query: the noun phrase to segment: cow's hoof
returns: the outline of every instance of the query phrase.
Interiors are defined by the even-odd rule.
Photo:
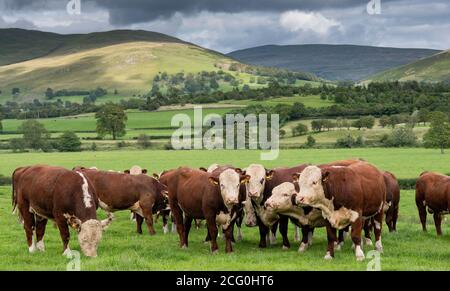
[[[327,252],[325,256],[324,257],[325,260],[332,260],[333,258],[330,253],[331,252]]]
[[[378,241],[377,241],[375,245],[375,248],[378,252],[383,253],[383,247],[381,241],[382,240]]]
[[[31,253],[35,253],[37,250],[36,246],[34,244],[28,248],[30,254]]]
[[[238,235],[237,237],[237,241],[240,242],[241,242],[243,238],[242,235]]]
[[[299,247],[298,252],[299,252],[301,253],[306,251],[308,247],[308,244],[302,242]]]
[[[282,250],[289,250],[289,247],[284,245],[282,246]]]
[[[373,244],[370,238],[365,238],[364,240],[364,244],[367,246],[372,246]]]
[[[69,247],[67,247],[64,251],[62,255],[66,257],[70,257],[72,256],[71,251]]]
[[[45,252],[45,246],[43,241],[39,241],[36,245],[37,250],[39,250],[41,252]]]
[[[342,249],[342,245],[344,244],[339,243],[335,243],[334,248],[335,251],[339,251]]]
[[[219,251],[218,250],[214,250],[213,252],[212,250],[212,255],[214,255],[218,254]]]
[[[188,248],[186,244],[185,244],[181,246],[181,250],[182,248],[183,250]]]
[[[356,260],[360,262],[365,260],[365,256],[364,255],[362,256],[356,256]]]

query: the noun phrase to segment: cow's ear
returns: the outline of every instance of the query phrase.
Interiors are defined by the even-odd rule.
[[[207,169],[203,167],[200,167],[199,170],[206,172],[207,172]]]
[[[152,176],[154,178],[158,180],[159,180],[160,176],[156,173],[153,173]]]
[[[299,180],[300,174],[298,173],[294,173],[292,176],[293,182],[298,182]]]
[[[246,183],[250,180],[251,176],[249,175],[241,175],[240,179],[240,183],[242,184]]]
[[[147,169],[143,169],[142,172],[142,174],[147,174],[148,172],[148,170]]]
[[[273,177],[274,171],[272,170],[267,170],[266,168],[266,180],[271,180]]]
[[[212,185],[217,185],[219,184],[219,180],[217,178],[213,177],[209,177],[208,179],[210,183],[214,184]]]
[[[81,224],[82,224],[81,220],[76,217],[77,216],[66,214],[64,214],[64,216],[67,220],[68,225],[73,228],[78,232],[81,230]]]
[[[243,170],[240,168],[235,168],[235,171],[239,174],[244,174]]]
[[[322,182],[326,182],[328,180],[330,173],[329,171],[326,171],[322,173]]]
[[[125,170],[124,173],[126,174],[130,174],[130,170]]]

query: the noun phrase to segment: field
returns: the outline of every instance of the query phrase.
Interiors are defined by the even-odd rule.
[[[94,260],[81,256],[81,270],[365,270],[369,259],[361,263],[356,262],[348,240],[342,251],[336,253],[335,259],[330,262],[322,260],[326,246],[326,237],[323,229],[319,229],[315,234],[313,247],[303,254],[297,253],[298,243],[293,241],[293,226],[290,227],[291,250],[282,251],[280,238],[277,238],[277,244],[263,250],[258,249],[258,232],[256,228],[243,227],[244,241],[234,244],[234,253],[230,255],[225,254],[223,241],[219,240],[219,254],[214,256],[209,253],[209,245],[202,243],[207,231],[204,226],[199,230],[192,230],[190,237],[190,246],[188,250],[181,250],[178,246],[178,238],[176,234],[162,234],[161,221],[157,223],[157,232],[156,236],[140,235],[135,234],[135,223],[129,220],[129,211],[116,213],[116,219],[104,234],[99,250],[99,257]],[[115,152],[50,153],[0,154],[0,174],[9,175],[13,169],[21,165],[43,163],[63,166],[70,168],[75,165],[96,166],[103,169],[123,170],[135,164],[148,168],[150,172],[156,172],[181,165],[188,165],[193,167],[206,166],[214,162],[229,163],[242,167],[259,160],[259,151],[114,151]],[[450,236],[448,222],[443,224],[444,236],[437,239],[429,216],[429,233],[422,233],[414,202],[414,190],[402,191],[398,233],[390,234],[384,228],[383,235],[384,253],[381,260],[381,270],[450,270]],[[278,160],[262,163],[267,167],[298,164],[304,162],[319,163],[339,159],[361,157],[384,169],[392,171],[400,178],[409,178],[416,177],[424,170],[449,172],[450,155],[441,156],[437,151],[421,149],[357,149],[355,150],[282,150]],[[50,222],[47,228],[45,253],[28,254],[24,232],[16,217],[11,215],[11,190],[9,186],[0,187],[0,234],[1,270],[65,270],[69,260],[62,256],[62,245],[57,231]],[[73,232],[70,247],[75,250],[80,250]],[[100,217],[104,217],[104,213],[99,211]],[[365,253],[372,247],[365,247]]]

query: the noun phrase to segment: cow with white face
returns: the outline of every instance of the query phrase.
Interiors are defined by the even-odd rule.
[[[331,259],[334,255],[334,244],[336,241],[336,230],[345,228],[350,225],[352,230],[351,236],[355,247],[355,253],[358,260],[364,260],[364,254],[361,247],[361,234],[365,216],[371,219],[380,227],[375,229],[376,247],[378,251],[382,252],[381,235],[381,225],[383,214],[383,206],[385,201],[386,189],[382,172],[375,167],[364,161],[359,161],[346,166],[310,166],[305,168],[301,173],[298,180],[300,190],[295,199],[296,203],[301,206],[309,206],[320,209],[324,218],[328,221],[327,225],[328,245],[326,259]]]
[[[246,184],[247,196],[246,209],[248,218],[252,218],[252,214],[255,214],[257,223],[260,231],[260,242],[259,246],[262,248],[266,247],[266,237],[269,232],[270,225],[263,218],[268,216],[267,212],[268,210],[264,208],[264,204],[268,198],[272,195],[272,190],[277,186],[283,183],[292,181],[292,174],[300,172],[306,167],[306,165],[302,165],[290,168],[277,168],[273,170],[268,170],[264,168],[264,166],[257,164],[252,164],[246,168],[246,174],[250,176],[250,181]],[[287,235],[287,229],[289,221],[288,216],[280,215],[278,221],[272,225],[272,233],[270,236],[270,242],[275,243],[275,234],[278,222],[280,226],[280,232],[283,238],[283,248],[286,249],[290,247],[289,241]]]

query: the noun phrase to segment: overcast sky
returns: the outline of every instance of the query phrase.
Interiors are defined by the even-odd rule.
[[[381,0],[381,14],[369,14],[366,8],[369,0],[133,0],[78,0],[81,4],[81,14],[71,14],[67,12],[66,6],[69,0],[0,0],[0,28],[14,27],[62,33],[81,33],[119,29],[143,29],[165,33],[199,45],[225,53],[239,49],[268,44],[308,44],[313,43],[346,44],[444,49],[450,48],[450,0]]]

